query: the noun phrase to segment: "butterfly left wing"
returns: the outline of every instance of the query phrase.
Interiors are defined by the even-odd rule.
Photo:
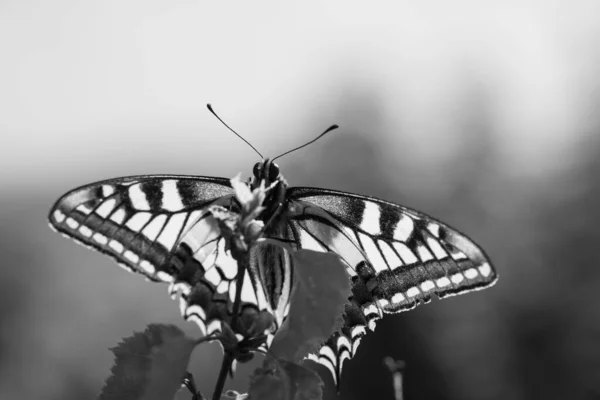
[[[495,283],[497,276],[483,250],[464,234],[422,213],[388,202],[374,198],[329,190],[309,188],[291,188],[287,191],[289,227],[293,232],[298,247],[321,251],[331,251],[336,253],[346,262],[348,272],[352,279],[352,295],[344,313],[345,325],[341,332],[334,334],[320,350],[319,355],[310,357],[328,367],[338,385],[343,361],[352,357],[368,327],[374,329],[376,321],[386,313],[394,313],[411,309],[420,303],[428,302],[432,294],[442,298],[488,287]]]
[[[231,322],[238,270],[236,262],[226,248],[226,241],[219,228],[218,222],[209,211],[209,205],[220,205],[239,213],[238,204],[228,179],[206,177],[161,175],[157,176],[135,176],[101,181],[72,190],[60,198],[51,209],[49,217],[51,227],[69,238],[110,256],[128,271],[141,273],[152,281],[171,282],[170,295],[180,294],[181,312],[185,319],[196,322],[202,333],[208,334],[221,330],[221,321]],[[274,326],[268,330],[275,331],[286,316],[292,282],[290,256],[275,245],[262,245],[252,249],[249,268],[245,274],[241,290],[241,317],[248,325],[262,313],[270,313],[274,319]]]
[[[51,228],[80,243],[110,256],[128,271],[141,273],[153,281],[172,282],[177,273],[172,262],[172,250],[181,237],[201,218],[206,207],[211,204],[226,204],[234,198],[229,179],[206,177],[159,175],[151,176],[134,176],[101,181],[72,190],[60,198],[51,209],[49,217]]]

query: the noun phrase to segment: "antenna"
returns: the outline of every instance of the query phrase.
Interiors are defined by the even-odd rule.
[[[300,149],[309,145],[313,143],[322,137],[326,134],[338,128],[339,128],[339,126],[335,124],[328,128],[316,138],[309,142],[303,145],[288,151],[284,153],[279,155],[271,160],[272,162],[278,158],[279,158],[292,152]]]
[[[262,158],[264,158],[260,152],[251,144],[244,138],[235,131],[224,122],[216,113],[213,109],[211,105],[212,104],[207,104],[207,107],[210,112],[225,126],[237,136],[241,139],[247,144]]]

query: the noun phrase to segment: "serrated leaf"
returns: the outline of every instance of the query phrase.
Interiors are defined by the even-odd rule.
[[[255,370],[251,378],[248,396],[248,400],[321,400],[323,383],[317,373],[298,364],[270,356],[265,359],[262,367]]]
[[[238,392],[234,390],[229,390],[227,391],[221,395],[221,399],[219,400],[242,400],[249,399],[248,394],[243,394]]]
[[[188,338],[177,326],[153,324],[148,326],[144,332],[136,332],[133,336],[126,338],[116,347],[111,349],[115,355],[115,363],[111,369],[111,375],[106,381],[98,400],[167,400],[172,399],[180,388],[187,369],[190,356],[195,344],[193,340]]]
[[[339,257],[332,253],[325,253],[308,250],[301,250],[293,253],[294,261],[295,279],[296,283],[290,301],[290,309],[286,320],[275,336],[270,350],[273,355],[291,361],[299,361],[311,353],[316,352],[327,339],[337,330],[341,327],[343,310],[351,294],[350,280],[345,266]]]

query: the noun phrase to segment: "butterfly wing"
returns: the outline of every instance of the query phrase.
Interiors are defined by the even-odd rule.
[[[299,247],[320,251],[331,251],[336,253],[346,262],[348,271],[353,280],[352,295],[346,307],[344,328],[330,338],[317,355],[310,357],[329,368],[338,384],[343,361],[352,357],[368,327],[374,329],[376,321],[386,313],[394,313],[411,309],[430,300],[432,293],[442,298],[488,287],[495,283],[497,276],[487,256],[471,239],[454,229],[420,212],[374,198],[329,190],[309,188],[291,188],[287,191],[289,224]]]
[[[217,220],[210,213],[206,213],[180,240],[175,250],[179,273],[170,289],[172,294],[179,293],[181,301],[181,310],[185,319],[195,321],[205,335],[221,330],[221,321],[230,322],[232,318],[238,280],[238,264],[226,248],[226,241],[219,229]],[[250,249],[249,264],[244,273],[241,290],[240,319],[235,331],[245,337],[263,333],[274,334],[283,321],[288,311],[293,277],[291,257],[282,247],[272,244],[257,244]],[[248,330],[258,318],[265,317],[260,314],[271,314],[266,318],[274,324],[267,327],[265,332],[252,332]],[[286,241],[286,236],[272,231],[271,238]],[[269,334],[269,341],[274,337]]]
[[[216,221],[208,210],[209,205],[221,205],[239,213],[239,207],[228,179],[207,177],[177,176],[158,176],[135,176],[101,181],[72,190],[59,199],[50,211],[49,219],[51,227],[79,243],[113,257],[119,264],[129,271],[143,274],[152,281],[171,282],[170,291],[173,296],[180,293],[181,311],[185,319],[194,320],[205,334],[221,329],[220,322],[231,320],[236,289],[237,264],[225,247],[225,240]],[[277,327],[283,321],[287,308],[292,276],[289,255],[276,246],[262,245],[252,249],[249,268],[245,274],[241,292],[242,316],[250,325],[259,312],[268,312],[273,316]]]
[[[200,217],[207,206],[216,202],[224,203],[233,196],[229,180],[220,178],[179,176],[158,176],[134,176],[107,180],[80,187],[69,192],[59,199],[51,209],[49,217],[51,227],[70,238],[112,257],[127,270],[143,274],[151,280],[172,282],[176,273],[172,268],[172,250],[179,239]]]

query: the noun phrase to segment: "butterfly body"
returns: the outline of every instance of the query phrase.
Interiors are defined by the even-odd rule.
[[[249,184],[250,188],[253,190],[263,184],[263,187],[270,188],[263,204],[264,212],[259,215],[259,219],[268,224],[266,230],[271,229],[270,223],[283,211],[286,204],[286,193],[288,186],[287,182],[280,173],[279,166],[271,161],[267,158],[262,161],[255,164],[253,168],[253,178]]]
[[[266,158],[254,166],[252,179],[248,184],[252,190],[262,185],[269,189],[258,218],[265,224],[264,237],[285,243],[291,249],[307,249],[338,254],[345,263],[352,283],[352,293],[344,313],[344,327],[330,338],[313,358],[327,367],[338,384],[343,361],[352,357],[367,329],[374,329],[376,321],[385,314],[408,310],[436,295],[441,298],[484,288],[495,283],[497,276],[484,252],[467,236],[420,212],[371,197],[324,189],[289,187],[275,163]],[[209,211],[209,206],[218,205],[239,213],[240,206],[229,179],[195,176],[149,175],[113,179],[82,186],[63,195],[50,210],[50,227],[77,241],[114,258],[129,271],[143,274],[150,280],[170,283],[170,294],[180,294],[182,315],[187,319],[195,321],[205,335],[220,329],[221,322],[232,319],[238,272],[237,264],[228,251],[218,223]],[[291,255],[280,246],[268,243],[258,245],[251,249],[249,264],[241,288],[241,319],[247,326],[263,312],[274,316],[273,334],[287,316],[293,283],[293,263]]]

